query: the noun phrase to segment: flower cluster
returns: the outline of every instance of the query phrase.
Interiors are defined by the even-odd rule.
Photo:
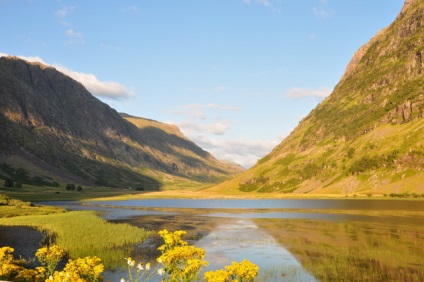
[[[180,231],[170,232],[165,229],[159,232],[159,235],[164,239],[164,244],[158,248],[163,254],[158,258],[158,262],[164,265],[164,272],[169,276],[162,281],[193,281],[198,280],[198,274],[208,263],[203,259],[205,255],[205,250],[193,246],[189,246],[187,242],[182,239],[182,235],[187,233],[184,231]]]
[[[104,267],[102,263],[100,258],[96,256],[92,257],[79,258],[75,260],[70,259],[63,270],[59,272],[57,270],[51,278],[50,276],[50,281],[70,282],[74,281],[83,282],[81,281],[99,282],[104,280],[101,274],[104,270]]]
[[[258,270],[259,270],[258,266],[254,264],[247,260],[243,260],[241,263],[236,262],[232,262],[232,265],[225,267],[225,270],[221,270],[206,272],[204,275],[204,280],[209,282],[228,282],[233,281],[244,282],[242,281],[248,282],[253,281],[258,274]]]
[[[14,249],[9,247],[4,247],[0,248],[0,279],[3,279],[22,282],[47,282],[51,281],[56,282],[99,282],[104,280],[100,275],[103,271],[104,267],[99,258],[95,257],[87,257],[75,260],[69,260],[63,271],[55,271],[58,264],[65,254],[58,246],[53,245],[48,247],[43,247],[37,250],[36,257],[41,265],[41,266],[34,269],[26,267],[28,261],[22,260],[14,260],[13,255]]]
[[[49,246],[43,247],[38,249],[35,255],[38,260],[40,263],[45,269],[46,270],[45,275],[48,277],[53,274],[58,264],[62,258],[65,254],[65,252],[56,245],[51,245],[53,246]]]

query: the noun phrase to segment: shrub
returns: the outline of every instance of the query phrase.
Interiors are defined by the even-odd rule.
[[[12,179],[8,178],[7,177],[4,181],[4,186],[7,187],[13,187],[14,185],[14,181]]]
[[[182,240],[182,235],[187,233],[184,231],[180,231],[170,232],[165,229],[159,232],[159,234],[163,239],[165,243],[158,248],[162,254],[158,259],[158,261],[165,266],[164,271],[169,277],[163,281],[193,281],[198,279],[198,275],[202,268],[203,268],[209,264],[204,260],[205,252],[203,249],[188,245],[186,241]]]
[[[75,191],[76,187],[75,188],[75,184],[66,184],[66,187],[65,187],[67,191]]]

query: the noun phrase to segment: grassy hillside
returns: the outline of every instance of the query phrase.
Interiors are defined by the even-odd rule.
[[[244,191],[295,193],[332,193],[353,194],[357,193],[424,192],[424,83],[424,1],[415,1],[399,15],[392,25],[380,32],[367,44],[357,52],[342,79],[331,94],[306,117],[299,124],[291,134],[269,154],[258,162],[254,167],[234,179],[214,187],[213,191],[226,192],[232,189]]]

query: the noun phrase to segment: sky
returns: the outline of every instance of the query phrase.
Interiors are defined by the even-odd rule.
[[[329,95],[340,79],[354,52],[380,30],[393,22],[403,5],[404,0],[118,0],[0,0],[0,55],[12,55],[53,66],[82,83],[97,98],[120,112],[176,125],[191,140],[218,159],[236,162],[248,168],[282,142],[306,115]]]

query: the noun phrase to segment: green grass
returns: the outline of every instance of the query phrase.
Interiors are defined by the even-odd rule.
[[[135,244],[142,242],[147,238],[152,235],[152,232],[126,224],[111,223],[98,217],[94,211],[77,211],[67,212],[63,209],[54,207],[37,205],[8,197],[8,196],[0,194],[0,225],[31,226],[46,234],[49,240],[57,244],[67,252],[71,258],[76,258],[88,256],[98,256],[109,269],[115,268],[123,264],[123,258],[130,256]]]
[[[110,223],[100,218],[93,211],[73,211],[71,212],[50,214],[46,215],[35,215],[21,216],[9,218],[0,218],[0,225],[29,226],[33,226],[39,230],[47,233],[48,237],[52,240],[68,253],[71,258],[75,258],[89,256],[99,256],[107,268],[115,268],[121,265],[124,258],[131,255],[134,245],[143,241],[153,233],[127,224],[120,224]]]

